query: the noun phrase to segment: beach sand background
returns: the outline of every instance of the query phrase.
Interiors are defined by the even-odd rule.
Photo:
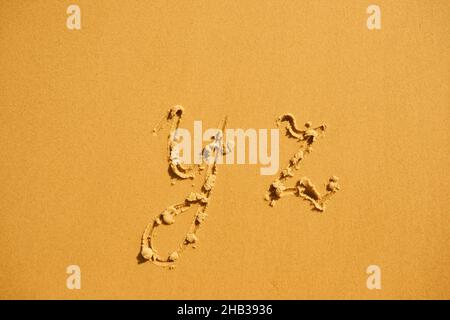
[[[397,298],[450,298],[449,149],[449,101],[450,1],[376,1],[382,11],[382,30],[369,31],[366,26],[368,1],[126,1],[7,1],[0,2],[0,247],[0,298],[42,299],[119,298],[156,299],[300,299],[309,298],[368,299]],[[296,198],[284,199],[271,209],[262,197],[275,176],[260,176],[260,165],[221,165],[207,218],[199,233],[198,248],[185,250],[174,271],[148,263],[137,264],[141,235],[145,225],[167,206],[182,200],[193,188],[188,180],[171,185],[167,172],[166,133],[152,137],[152,129],[169,108],[179,103],[187,109],[181,126],[192,130],[193,120],[202,120],[204,128],[215,127],[225,115],[229,116],[228,128],[275,128],[275,118],[286,111],[294,114],[300,122],[327,123],[326,136],[315,144],[313,153],[307,157],[296,177],[307,176],[322,190],[329,176],[339,175],[342,190],[329,201],[326,213],[313,212],[305,201]],[[183,238],[194,212],[187,212],[172,226],[160,232],[160,252],[170,251]],[[66,8],[73,2],[81,7],[82,30],[73,31],[66,29]],[[66,289],[66,267],[73,264],[81,266],[81,290]],[[382,271],[382,290],[368,290],[366,268],[375,263]],[[294,142],[281,135],[280,168],[297,150]]]

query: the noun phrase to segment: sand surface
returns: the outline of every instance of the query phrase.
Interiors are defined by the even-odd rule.
[[[366,1],[132,1],[72,1],[82,8],[82,30],[66,29],[67,1],[6,1],[0,1],[0,254],[0,298],[61,299],[137,298],[142,299],[293,299],[316,298],[379,299],[384,298],[450,298],[449,140],[450,74],[450,1],[376,1],[382,11],[382,30],[367,30]],[[149,262],[138,264],[142,232],[147,224],[170,205],[181,201],[202,185],[189,179],[172,183],[168,173],[166,132],[155,137],[151,131],[166,111],[177,104],[186,110],[181,126],[191,130],[195,120],[202,120],[205,128],[214,127],[227,115],[229,128],[276,128],[276,118],[291,112],[300,124],[310,121],[315,125],[328,124],[325,136],[314,143],[314,151],[303,160],[293,183],[305,175],[323,192],[331,175],[339,176],[340,190],[329,199],[325,212],[312,211],[309,203],[298,197],[285,198],[272,207],[263,197],[277,175],[261,176],[259,165],[220,165],[204,223],[196,234],[196,248],[188,247],[180,255],[173,270]],[[187,236],[195,211],[180,213],[174,224],[160,229],[156,241],[160,251],[169,254]],[[285,168],[298,149],[297,142],[280,133],[280,169]],[[382,290],[369,290],[366,286],[368,265],[378,265],[382,273]],[[77,264],[81,270],[81,290],[68,290],[66,267]]]

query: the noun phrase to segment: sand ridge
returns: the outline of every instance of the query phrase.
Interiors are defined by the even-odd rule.
[[[176,134],[176,130],[179,126],[184,108],[178,105],[170,108],[165,118],[167,123],[171,123],[171,130],[168,137],[168,158],[170,173],[172,177],[172,183],[177,179],[195,179],[195,170],[205,172],[204,182],[199,192],[191,192],[183,201],[169,206],[161,213],[154,218],[146,227],[142,236],[140,256],[142,262],[146,261],[150,261],[159,266],[168,267],[171,269],[175,268],[175,263],[179,258],[181,253],[186,247],[191,246],[194,248],[198,238],[196,234],[200,226],[208,216],[206,212],[217,177],[217,156],[221,153],[225,154],[229,149],[223,141],[223,133],[227,123],[227,116],[222,122],[221,129],[211,138],[211,142],[205,146],[201,155],[204,155],[206,164],[194,165],[188,168],[172,157],[172,152],[179,141]],[[160,255],[155,247],[154,241],[157,228],[163,225],[167,226],[175,223],[176,216],[191,209],[193,206],[197,206],[197,211],[183,241],[178,248],[164,257]],[[160,122],[153,131],[155,135],[161,129],[164,124]]]
[[[299,149],[289,161],[288,167],[281,171],[279,176],[270,186],[265,196],[265,200],[270,201],[270,205],[274,206],[277,201],[286,196],[297,196],[309,202],[313,206],[313,210],[323,212],[325,209],[325,202],[340,189],[338,182],[339,178],[335,176],[331,176],[326,187],[326,193],[322,196],[309,178],[303,177],[298,181],[294,187],[287,187],[285,183],[294,176],[295,172],[299,169],[300,164],[307,154],[312,153],[312,145],[318,138],[323,136],[326,129],[326,125],[321,125],[317,127],[313,128],[311,122],[305,122],[305,129],[299,129],[295,116],[289,113],[287,113],[278,117],[276,121],[277,126],[280,127],[282,123],[286,122],[286,135],[290,138],[296,139],[300,145]]]
[[[223,134],[227,121],[227,116],[222,122],[221,130],[217,131],[216,135],[211,138],[211,142],[204,147],[202,154],[204,162],[199,165],[185,166],[179,159],[174,151],[180,140],[177,132],[185,109],[181,105],[176,105],[168,110],[166,114],[153,130],[155,136],[165,125],[170,123],[170,132],[167,138],[167,160],[169,164],[169,173],[172,178],[172,184],[178,179],[194,179],[197,172],[205,171],[205,179],[200,192],[192,192],[182,201],[169,206],[161,213],[154,218],[146,227],[142,236],[140,256],[142,261],[150,261],[159,266],[166,266],[172,269],[175,267],[174,263],[178,260],[182,251],[189,246],[195,247],[198,238],[196,234],[200,226],[208,216],[206,212],[211,194],[217,178],[217,158],[220,153],[225,154],[231,150],[223,140]],[[294,187],[288,187],[284,184],[294,176],[306,154],[312,153],[312,145],[318,138],[323,136],[326,129],[324,124],[313,128],[311,122],[305,122],[305,129],[299,129],[296,119],[292,114],[288,113],[278,117],[275,124],[279,127],[286,122],[286,135],[297,140],[300,144],[299,149],[289,161],[288,166],[282,171],[277,179],[272,183],[264,198],[273,206],[280,199],[287,196],[297,196],[307,201],[312,205],[313,209],[321,212],[325,210],[325,202],[340,189],[337,176],[331,176],[326,187],[326,193],[322,196],[309,178],[305,177],[300,178]],[[190,209],[194,206],[198,206],[197,211],[183,241],[176,250],[164,257],[159,254],[154,243],[157,228],[163,225],[172,225],[178,215]]]

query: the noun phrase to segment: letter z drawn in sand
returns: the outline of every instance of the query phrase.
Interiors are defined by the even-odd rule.
[[[179,258],[181,252],[190,245],[194,246],[198,239],[196,233],[208,215],[206,212],[215,183],[217,175],[217,158],[220,153],[225,154],[228,150],[223,141],[223,134],[227,121],[227,116],[222,122],[221,129],[210,139],[212,140],[203,150],[203,160],[206,160],[206,165],[198,165],[198,172],[204,172],[204,182],[199,192],[192,192],[182,201],[168,207],[161,213],[156,216],[146,227],[142,236],[140,256],[141,260],[150,261],[157,265],[171,268],[175,268],[174,264]],[[176,216],[194,207],[197,206],[197,211],[186,235],[177,249],[173,251],[164,257],[160,255],[155,247],[154,241],[157,229],[164,225],[168,226],[174,223]],[[171,154],[177,141],[176,130],[174,134],[169,136],[168,148],[169,156],[169,168],[178,178],[183,179],[194,178],[195,167],[188,168],[173,160]],[[175,121],[172,125],[172,129],[177,128],[179,124],[184,109],[180,106],[175,106],[168,111],[167,121]]]
[[[321,195],[308,177],[303,177],[299,179],[294,187],[288,187],[284,184],[294,176],[295,172],[299,169],[300,164],[307,154],[312,153],[312,145],[319,137],[323,136],[327,125],[323,125],[313,128],[310,122],[305,123],[305,130],[298,129],[295,118],[291,113],[280,115],[276,121],[278,128],[283,122],[287,122],[286,129],[286,133],[288,137],[296,139],[300,145],[299,149],[289,161],[288,167],[281,171],[279,176],[270,186],[265,196],[266,201],[270,201],[270,205],[274,206],[277,201],[286,196],[297,196],[307,201],[312,205],[313,209],[322,212],[325,210],[325,202],[339,190],[338,177],[334,176],[330,177],[326,187],[326,193]]]

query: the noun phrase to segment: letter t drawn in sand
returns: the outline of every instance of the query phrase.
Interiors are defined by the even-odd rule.
[[[217,176],[217,159],[220,153],[225,154],[228,150],[223,141],[223,134],[227,121],[226,116],[222,124],[210,143],[204,148],[202,154],[206,161],[206,165],[201,164],[190,168],[186,167],[179,161],[175,161],[171,155],[173,150],[179,142],[176,135],[176,130],[173,135],[169,134],[168,149],[168,154],[169,168],[172,174],[181,179],[194,179],[196,167],[199,173],[204,172],[204,182],[199,191],[200,192],[191,192],[183,201],[169,206],[161,213],[156,216],[147,226],[142,236],[140,258],[141,262],[150,261],[159,266],[163,266],[171,268],[175,267],[174,263],[179,259],[180,253],[190,245],[194,247],[198,239],[196,233],[209,214],[206,213]],[[155,247],[154,241],[157,229],[164,225],[168,226],[174,223],[177,216],[182,213],[194,207],[197,206],[197,211],[186,235],[184,239],[177,249],[165,256],[160,255]],[[180,106],[175,106],[168,111],[167,120],[168,122],[172,121],[172,131],[178,128],[184,108]],[[154,130],[156,133],[160,124]]]

